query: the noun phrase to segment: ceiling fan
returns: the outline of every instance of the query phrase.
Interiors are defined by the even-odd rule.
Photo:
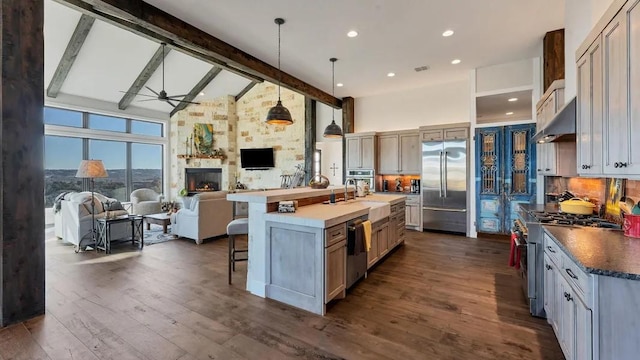
[[[184,100],[178,98],[183,98],[190,94],[173,95],[169,96],[164,88],[165,84],[165,72],[164,65],[165,53],[165,49],[166,43],[161,43],[162,49],[162,88],[160,92],[154,90],[148,86],[144,86],[155,95],[151,95],[139,93],[134,94],[138,96],[150,97],[152,99],[139,100],[139,102],[152,101],[162,101],[167,103],[175,108],[178,105],[174,102],[181,103],[194,104],[198,105],[201,103]],[[122,93],[128,93],[127,91]]]

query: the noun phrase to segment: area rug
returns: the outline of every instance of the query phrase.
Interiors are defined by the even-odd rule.
[[[158,225],[152,224],[150,230],[146,230],[146,225],[145,223],[144,236],[144,245],[151,245],[161,243],[179,238],[177,235],[173,235],[169,229],[167,234],[163,233],[162,226]]]

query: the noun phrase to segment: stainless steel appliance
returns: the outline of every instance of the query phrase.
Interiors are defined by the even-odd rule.
[[[411,179],[410,182],[410,192],[416,194],[420,192],[420,180],[418,179]]]
[[[389,185],[388,184],[388,180],[383,180],[382,183],[382,190],[383,192],[387,192],[389,191],[388,189]]]
[[[347,272],[346,288],[349,289],[362,277],[366,275],[367,267],[367,252],[362,250],[358,255],[348,254],[347,259],[346,274]],[[368,219],[367,214],[358,218],[350,220],[347,224],[348,228],[348,241],[355,241],[356,230],[355,226]]]
[[[375,177],[374,170],[347,170],[346,177],[348,179],[354,179],[356,185],[360,182],[368,185],[370,192],[374,192],[375,186]]]
[[[525,298],[529,304],[531,315],[539,317],[546,317],[544,309],[544,277],[543,258],[544,254],[542,225],[571,226],[584,226],[614,228],[621,228],[618,225],[594,216],[569,214],[558,212],[555,206],[531,205],[520,205],[518,217],[514,222],[512,233],[516,238],[516,243],[520,249],[520,269],[518,270]]]
[[[465,233],[467,229],[467,204],[466,200],[467,182],[467,140],[449,140],[445,141],[422,142],[422,176],[421,180],[423,201],[423,228],[427,229],[448,231]]]

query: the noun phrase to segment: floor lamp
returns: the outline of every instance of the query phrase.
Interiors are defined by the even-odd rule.
[[[94,247],[97,240],[96,238],[95,221],[95,201],[94,194],[95,178],[104,178],[109,177],[104,167],[102,160],[82,160],[79,166],[75,177],[80,178],[90,178],[91,199],[92,229],[92,240],[94,243]],[[79,248],[82,239],[80,239],[78,246]]]

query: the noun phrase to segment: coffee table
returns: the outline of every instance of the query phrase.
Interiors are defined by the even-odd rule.
[[[155,224],[163,226],[163,233],[167,235],[167,231],[168,225],[169,225],[171,220],[169,215],[166,213],[158,213],[156,214],[144,215],[144,217],[147,223],[147,230],[150,230],[150,224]]]

